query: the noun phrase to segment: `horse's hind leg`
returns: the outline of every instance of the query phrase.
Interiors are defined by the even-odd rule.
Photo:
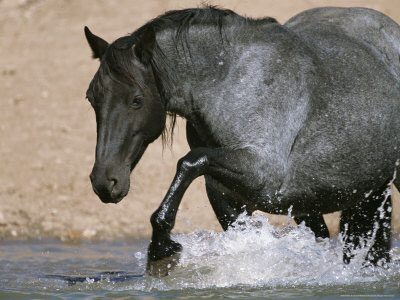
[[[375,193],[371,194],[368,198],[364,199],[354,207],[349,209],[343,210],[340,222],[340,230],[344,240],[343,259],[344,263],[349,263],[354,255],[353,253],[355,249],[370,245],[366,260],[376,265],[379,261],[384,260],[387,262],[390,260],[389,253],[391,241],[391,197],[386,194],[387,185]]]
[[[323,218],[322,214],[311,214],[307,216],[298,217],[294,217],[295,222],[298,224],[302,223],[304,221],[306,226],[310,228],[314,233],[316,238],[329,238],[329,232],[325,222]]]

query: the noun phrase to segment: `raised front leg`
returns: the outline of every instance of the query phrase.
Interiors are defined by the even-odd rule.
[[[170,233],[175,223],[176,214],[182,198],[186,190],[193,180],[202,175],[208,174],[228,181],[239,189],[239,183],[244,182],[247,176],[239,171],[240,166],[246,165],[250,155],[246,155],[243,150],[235,151],[229,151],[220,149],[196,148],[189,152],[186,156],[179,160],[176,173],[172,183],[166,195],[158,209],[154,212],[151,218],[151,222],[153,229],[152,239],[148,251],[148,262],[147,269],[150,274],[156,276],[160,276],[167,275],[170,269],[176,264],[179,259],[179,254],[182,249],[181,245],[171,240]],[[256,180],[252,180],[253,185]]]
[[[179,206],[182,198],[186,190],[194,179],[203,174],[209,163],[208,158],[202,151],[191,151],[184,157],[178,161],[177,171],[170,187],[166,195],[158,209],[151,215],[151,222],[153,230],[152,239],[148,251],[148,258],[147,271],[154,276],[164,276],[168,275],[169,270],[172,269],[179,259],[179,253],[182,249],[182,245],[170,239],[170,233],[174,226],[177,212]]]

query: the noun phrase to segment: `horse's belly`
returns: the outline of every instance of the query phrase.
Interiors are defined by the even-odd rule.
[[[291,205],[299,212],[313,210],[328,213],[348,207],[368,195],[371,191],[379,189],[393,179],[399,155],[400,143],[400,128],[391,128],[391,132],[386,132],[385,137],[376,139],[366,136],[367,132],[360,130],[364,136],[345,138],[341,136],[327,136],[309,144],[300,145],[298,150],[291,154],[288,166],[287,175],[280,191],[282,206],[286,207]]]

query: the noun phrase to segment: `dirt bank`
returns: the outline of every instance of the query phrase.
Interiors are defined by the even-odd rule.
[[[176,161],[189,150],[185,140],[184,123],[180,120],[172,150],[163,151],[159,140],[150,146],[132,176],[133,187],[127,198],[119,205],[104,205],[92,192],[88,177],[94,160],[95,136],[95,123],[94,114],[84,96],[89,82],[98,66],[97,62],[90,59],[90,51],[83,34],[83,25],[88,25],[95,32],[110,41],[131,32],[148,20],[168,10],[199,6],[199,1],[183,1],[151,0],[147,1],[43,0],[0,0],[0,93],[1,97],[0,126],[0,238],[27,238],[54,237],[66,240],[74,239],[106,239],[145,236],[150,234],[149,218],[160,202],[174,174]],[[208,2],[235,10],[239,13],[255,17],[272,16],[283,22],[298,12],[308,8],[326,5],[366,6],[380,10],[400,23],[400,1],[341,1],[283,0],[279,1],[255,0],[227,0]],[[206,199],[203,179],[198,179],[189,189],[181,205],[175,231],[188,232],[198,229],[220,229]],[[329,219],[332,231],[337,225],[337,214]],[[399,230],[399,209],[396,205],[395,212],[396,217],[395,226]],[[271,221],[278,223],[285,222],[285,217],[271,217]]]

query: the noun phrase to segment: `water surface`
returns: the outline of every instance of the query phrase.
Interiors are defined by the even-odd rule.
[[[83,298],[87,299],[112,298],[163,299],[173,298],[200,299],[231,298],[235,299],[264,298],[297,298],[356,299],[377,298],[400,299],[400,239],[394,239],[392,253],[393,261],[388,265],[380,267],[365,267],[362,262],[366,251],[359,251],[350,265],[343,265],[342,260],[340,239],[316,241],[313,235],[307,228],[300,226],[282,230],[271,227],[262,215],[254,219],[242,218],[243,225],[222,233],[204,232],[174,236],[184,247],[179,265],[170,276],[159,279],[145,275],[147,240],[69,244],[51,240],[22,242],[2,242],[0,249],[0,298],[40,298]],[[83,278],[83,282],[73,284],[56,277],[47,275],[59,275]],[[119,272],[120,278],[128,280],[116,280],[115,270]],[[103,273],[102,280],[97,281]]]

